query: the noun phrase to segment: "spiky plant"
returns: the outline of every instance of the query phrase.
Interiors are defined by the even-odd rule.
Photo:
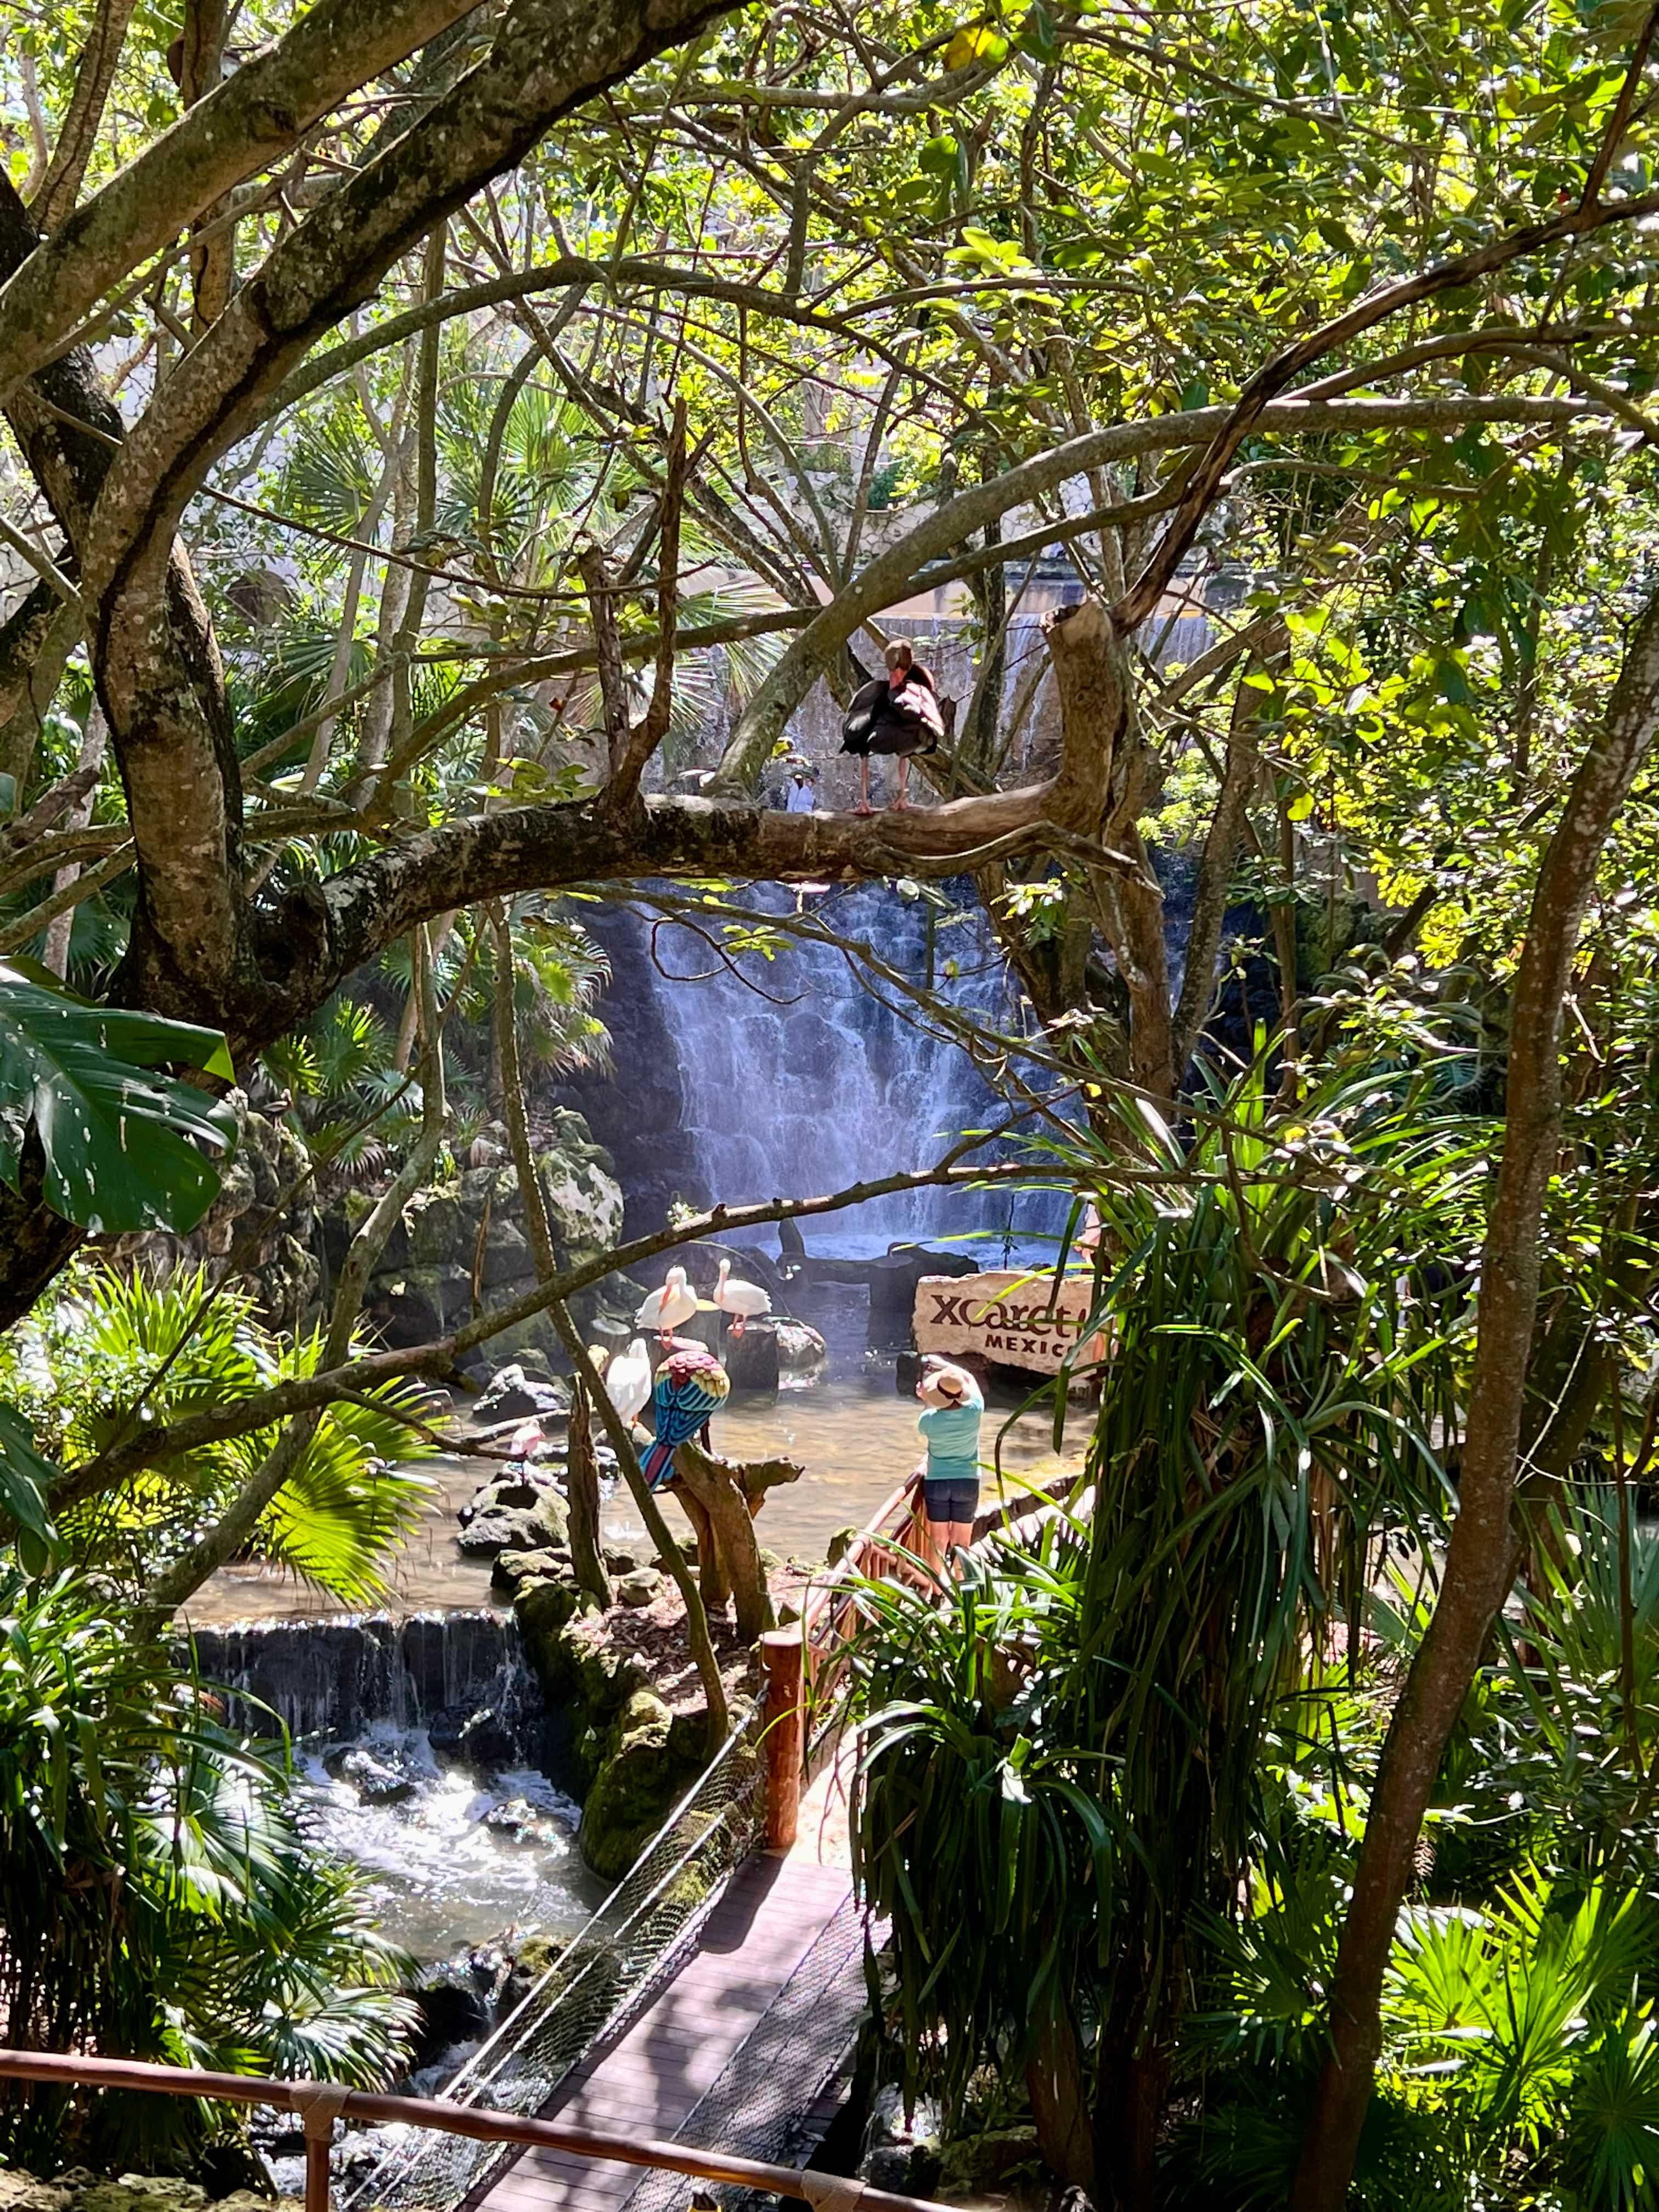
[[[1425,1105],[1406,1077],[1328,1084],[1290,1125],[1272,1129],[1259,1067],[1205,1101],[1185,1146],[1139,1104],[1103,1105],[1092,1132],[1069,1146],[1111,1253],[1091,1324],[1109,1341],[1089,1455],[1087,1515],[1055,1523],[1036,1563],[999,1562],[988,1593],[969,1582],[941,1628],[908,1623],[928,1601],[890,1589],[873,1598],[858,1702],[866,1731],[857,1816],[864,1881],[896,1925],[905,2044],[916,2075],[936,2069],[949,2093],[988,2042],[1047,2067],[1048,2143],[1079,2179],[1109,2156],[1145,2194],[1193,1965],[1188,1947],[1195,1914],[1227,1910],[1261,1845],[1264,1742],[1270,1729],[1316,1725],[1327,1680],[1358,1662],[1366,1594],[1383,1536],[1402,1527],[1426,1538],[1439,1523],[1443,1484],[1429,1437],[1455,1407],[1463,1308],[1431,1293],[1424,1255],[1457,1249],[1486,1170],[1486,1129]],[[1026,1886],[1026,1769],[1046,1775],[1042,1834],[1066,1826],[1070,1880]],[[900,1671],[948,1632],[951,1655],[931,1699],[904,1697]],[[971,1862],[984,1883],[965,1922],[957,1880],[931,1902],[936,1866]],[[1006,1954],[995,1970],[969,1965],[993,1926]],[[1125,1161],[1165,1178],[1130,1180],[1114,1172]]]
[[[182,1271],[161,1285],[91,1264],[76,1277],[73,1294],[27,1338],[6,1340],[7,1389],[32,1418],[44,1448],[71,1471],[141,1425],[165,1422],[314,1371],[321,1342],[314,1333],[290,1345],[257,1322],[250,1294],[210,1283],[204,1267]],[[263,1516],[252,1544],[255,1553],[353,1604],[380,1594],[383,1561],[422,1511],[427,1484],[409,1463],[430,1449],[396,1416],[411,1386],[394,1383],[329,1407],[286,1485]],[[277,1431],[269,1428],[161,1461],[112,1491],[99,1493],[60,1516],[60,1532],[71,1556],[141,1587],[216,1518],[274,1444]]]

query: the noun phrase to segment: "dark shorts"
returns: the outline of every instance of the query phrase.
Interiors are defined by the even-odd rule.
[[[976,1516],[979,1484],[975,1479],[925,1480],[923,1486],[925,1518],[933,1524],[969,1524]]]

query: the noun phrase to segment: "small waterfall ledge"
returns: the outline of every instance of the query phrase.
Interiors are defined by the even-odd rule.
[[[400,1618],[378,1613],[311,1620],[256,1621],[191,1631],[197,1666],[204,1684],[233,1692],[237,1722],[252,1735],[349,1740],[380,1723],[399,1729],[426,1729],[452,1717],[494,1713],[508,1733],[519,1738],[542,1716],[540,1692],[525,1662],[516,1624],[510,1616],[483,1609],[420,1613]]]

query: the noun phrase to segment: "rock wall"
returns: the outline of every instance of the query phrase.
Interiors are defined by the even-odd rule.
[[[229,1096],[240,1129],[237,1147],[223,1167],[219,1194],[198,1227],[186,1237],[151,1231],[119,1238],[112,1248],[114,1261],[162,1281],[180,1270],[236,1253],[239,1275],[255,1296],[260,1318],[275,1329],[294,1330],[305,1320],[319,1293],[322,1275],[313,1188],[305,1145],[290,1127],[251,1107],[241,1092]]]
[[[465,1170],[456,1179],[416,1194],[388,1242],[365,1299],[364,1321],[393,1347],[418,1344],[465,1324],[485,1306],[504,1304],[534,1287],[536,1279],[514,1170],[505,1158]],[[563,1109],[553,1110],[537,1162],[558,1260],[564,1266],[593,1258],[614,1246],[623,1236],[623,1200],[610,1153],[595,1142],[582,1115]],[[331,1279],[338,1273],[353,1234],[374,1206],[370,1193],[352,1191],[324,1218],[323,1238]],[[550,1323],[540,1315],[489,1340],[488,1364],[532,1351],[551,1358],[558,1345]],[[630,1316],[600,1291],[586,1292],[573,1302],[586,1331],[601,1340],[620,1336]]]
[[[586,1865],[613,1880],[624,1874],[706,1765],[706,1711],[701,1705],[675,1713],[652,1686],[647,1668],[610,1635],[607,1617],[592,1610],[563,1570],[544,1553],[549,1571],[520,1580],[514,1604],[527,1659],[550,1709],[568,1717],[570,1758],[580,1792],[583,1815],[577,1841]]]

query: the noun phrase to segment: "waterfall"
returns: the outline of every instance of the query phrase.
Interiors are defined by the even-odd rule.
[[[493,1709],[508,1726],[528,1717],[535,1698],[511,1617],[480,1610],[417,1613],[398,1620],[381,1613],[313,1620],[274,1620],[192,1631],[196,1665],[204,1683],[235,1692],[236,1721],[255,1735],[275,1735],[279,1723],[295,1737],[356,1738],[378,1721],[404,1730],[422,1726],[441,1715]]]
[[[579,1099],[644,1217],[678,1195],[696,1204],[811,1195],[927,1165],[963,1131],[992,1126],[1007,1112],[963,1050],[889,986],[863,988],[854,968],[833,947],[793,942],[773,961],[746,957],[740,977],[721,964],[696,933],[665,923],[655,934],[637,917],[614,912],[599,925],[616,978],[602,1011],[614,1034],[617,1073],[611,1085],[584,1085]],[[849,939],[868,943],[890,967],[1000,1030],[1023,1031],[1030,1017],[965,884],[943,915],[928,900],[872,883],[805,897],[805,909]],[[939,1189],[890,1195],[806,1230],[811,1249],[841,1253],[881,1252],[890,1242],[1000,1232],[1026,1239],[1054,1232],[1064,1211],[1043,1192],[963,1194]],[[757,915],[794,913],[794,892],[765,886],[745,896]]]

